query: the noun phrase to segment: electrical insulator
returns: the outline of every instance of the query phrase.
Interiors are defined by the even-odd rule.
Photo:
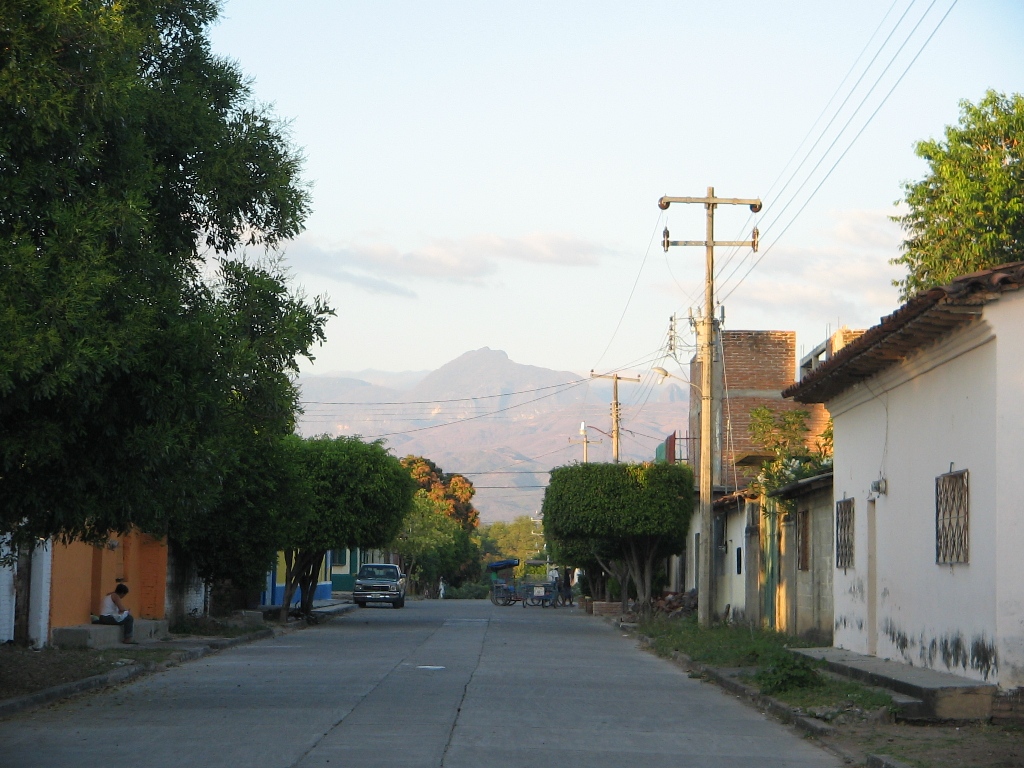
[[[669,231],[667,227],[665,227],[663,233],[663,242],[662,242],[665,253],[669,250]]]
[[[752,240],[751,244],[753,252],[757,253],[759,244],[759,230],[755,227],[752,234]]]

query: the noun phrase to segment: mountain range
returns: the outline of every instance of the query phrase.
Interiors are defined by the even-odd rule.
[[[301,434],[359,435],[367,439],[381,439],[399,457],[412,454],[428,457],[447,472],[465,474],[478,489],[474,502],[485,523],[538,512],[550,468],[582,460],[581,422],[588,424],[589,461],[611,461],[610,426],[611,381],[568,372],[515,363],[504,351],[483,348],[463,354],[434,371],[392,372],[373,370],[318,375],[306,374],[299,377],[304,411],[298,422]],[[651,460],[658,443],[674,430],[682,434],[687,424],[687,396],[684,389],[670,382],[660,385],[651,373],[639,383],[619,382],[622,411],[620,457],[622,461]]]

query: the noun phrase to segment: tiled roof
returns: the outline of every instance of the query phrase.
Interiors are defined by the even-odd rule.
[[[998,298],[1002,293],[1017,290],[1024,285],[1024,261],[1007,264],[962,276],[947,285],[920,293],[853,342],[845,347],[803,379],[782,392],[783,397],[803,403],[825,403],[850,387],[909,357],[913,353],[956,328],[979,318],[983,305]]]

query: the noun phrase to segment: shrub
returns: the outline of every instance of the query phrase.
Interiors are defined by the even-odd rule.
[[[773,654],[764,660],[762,668],[754,676],[762,694],[773,695],[797,689],[815,688],[824,685],[824,679],[808,659],[785,651],[781,651]]]
[[[448,586],[445,591],[445,599],[486,599],[489,595],[489,586],[485,584],[470,583],[459,587]]]

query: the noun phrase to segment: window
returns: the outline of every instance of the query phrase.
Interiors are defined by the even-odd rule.
[[[797,558],[797,566],[799,571],[810,571],[810,513],[808,509],[798,510],[797,519],[798,547]]]
[[[936,564],[963,564],[969,562],[969,523],[968,470],[962,470],[941,475],[936,478],[935,491],[936,519]]]
[[[836,567],[845,569],[854,567],[854,499],[850,498],[836,502]]]
[[[742,547],[737,547],[735,551],[736,553],[736,575],[742,575]]]

